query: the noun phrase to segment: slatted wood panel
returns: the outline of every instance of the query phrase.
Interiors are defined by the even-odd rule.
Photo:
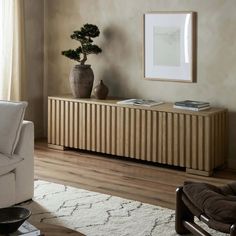
[[[177,166],[185,167],[189,169],[210,173],[214,168],[223,164],[227,156],[227,112],[223,110],[206,115],[200,112],[194,113],[175,112],[171,110],[155,110],[138,107],[132,107],[120,106],[110,103],[88,102],[81,100],[68,100],[49,98],[48,107],[48,143],[50,144],[93,151],[132,158],[148,161]]]
[[[93,104],[74,102],[59,100],[49,100],[48,107],[48,144],[58,145],[66,147],[83,149],[88,150],[105,153],[109,153],[115,155],[119,155],[119,142],[117,142],[118,138],[118,123],[120,112],[116,107]]]

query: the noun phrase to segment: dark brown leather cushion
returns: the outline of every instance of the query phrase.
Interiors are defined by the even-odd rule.
[[[205,183],[185,182],[183,187],[183,191],[191,202],[195,206],[203,213],[211,219],[225,223],[230,224],[236,223],[236,181],[230,184],[222,187],[217,187],[213,185]]]

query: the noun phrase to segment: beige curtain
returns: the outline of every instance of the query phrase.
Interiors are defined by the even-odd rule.
[[[7,99],[9,98],[10,90],[12,66],[13,44],[13,24],[14,26],[13,17],[13,0],[1,0],[0,3],[0,99]]]
[[[0,54],[3,56],[0,60],[0,99],[15,100],[27,100],[26,78],[25,59],[25,51],[24,28],[24,0],[1,0],[0,3],[1,12],[0,15],[0,36]]]

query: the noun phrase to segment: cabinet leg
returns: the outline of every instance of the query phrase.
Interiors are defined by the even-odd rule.
[[[203,176],[212,176],[213,172],[212,170],[210,171],[204,171],[188,168],[186,168],[186,173],[191,174]]]
[[[66,148],[63,146],[51,144],[48,144],[48,147],[54,149],[59,150],[63,150],[63,152]]]

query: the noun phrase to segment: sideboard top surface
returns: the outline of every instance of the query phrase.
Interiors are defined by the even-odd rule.
[[[76,102],[83,103],[95,104],[106,105],[121,107],[127,107],[137,109],[147,110],[160,111],[174,113],[188,114],[202,116],[208,116],[213,115],[216,113],[222,112],[226,112],[228,110],[225,108],[211,107],[210,109],[202,111],[192,111],[181,109],[179,109],[173,108],[173,103],[165,102],[162,104],[155,106],[150,107],[144,106],[129,105],[117,104],[118,101],[124,100],[124,98],[109,98],[104,100],[92,98],[75,98],[71,95],[63,95],[61,96],[49,96],[48,99],[56,100],[60,100]]]

